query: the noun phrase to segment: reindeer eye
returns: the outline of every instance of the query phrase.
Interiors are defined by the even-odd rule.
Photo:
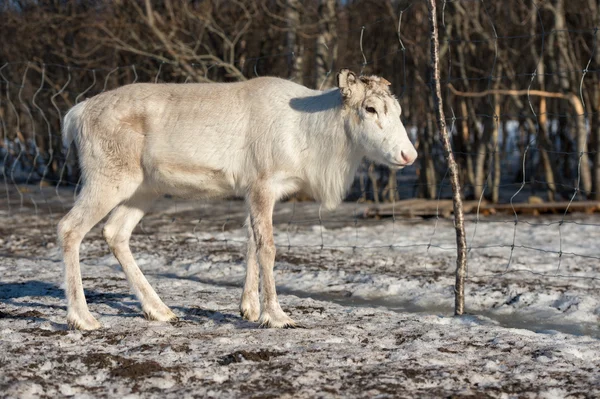
[[[370,113],[376,114],[377,112],[375,108],[373,107],[366,107],[365,110]]]

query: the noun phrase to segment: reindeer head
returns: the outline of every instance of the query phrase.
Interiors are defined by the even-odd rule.
[[[375,76],[363,76],[359,77],[348,69],[342,69],[337,76],[338,86],[340,90],[346,115],[346,130],[353,140],[364,152],[367,158],[393,168],[401,168],[412,164],[417,157],[417,152],[410,140],[400,119],[401,108],[396,98],[390,93],[388,80]]]

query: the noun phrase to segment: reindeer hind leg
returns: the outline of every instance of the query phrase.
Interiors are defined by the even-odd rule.
[[[150,320],[169,321],[176,319],[175,315],[163,302],[149,283],[137,264],[131,251],[129,243],[132,232],[152,203],[154,198],[150,196],[138,195],[115,208],[104,228],[103,234],[111,250],[121,265],[132,290],[140,302],[145,316]]]

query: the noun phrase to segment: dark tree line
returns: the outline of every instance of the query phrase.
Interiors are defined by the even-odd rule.
[[[237,81],[265,75],[285,77],[313,88],[331,88],[338,68],[349,67],[357,72],[382,75],[389,80],[403,107],[403,120],[415,138],[420,155],[417,167],[401,175],[368,163],[356,185],[358,196],[383,202],[412,195],[436,199],[446,172],[432,111],[427,10],[424,1],[386,0],[232,0],[166,1],[143,0],[85,1],[67,0],[13,0],[0,4],[0,167],[4,180],[56,183],[60,180],[73,183],[79,178],[71,160],[65,169],[66,156],[60,145],[60,117],[72,105],[99,92],[136,81],[183,82]],[[513,193],[525,180],[529,189],[552,200],[568,199],[577,191],[577,198],[600,199],[600,53],[599,48],[600,0],[492,1],[457,0],[440,4],[441,54],[445,109],[452,132],[453,147],[460,165],[465,198],[485,197],[493,201],[506,199],[503,193]]]

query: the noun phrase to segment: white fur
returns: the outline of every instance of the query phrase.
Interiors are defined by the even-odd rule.
[[[277,301],[272,271],[275,252],[272,236],[272,209],[276,200],[302,190],[330,209],[342,201],[364,156],[393,167],[401,167],[414,161],[416,153],[400,120],[400,105],[387,89],[386,82],[376,77],[360,78],[345,69],[338,76],[340,88],[320,92],[278,78],[259,78],[239,83],[205,84],[134,84],[101,94],[75,106],[66,114],[63,125],[64,145],[76,141],[85,184],[75,206],[59,223],[59,236],[64,251],[69,324],[77,328],[92,329],[100,326],[89,312],[83,293],[78,256],[79,245],[85,234],[106,215],[112,211],[104,231],[109,246],[119,261],[148,318],[168,321],[175,317],[150,286],[136,264],[129,248],[130,233],[156,197],[165,193],[194,198],[222,198],[236,195],[246,197],[249,213],[248,271],[241,307],[242,314],[247,318],[272,327],[295,326],[294,322],[282,312]],[[258,267],[261,267],[262,295],[258,296]]]

